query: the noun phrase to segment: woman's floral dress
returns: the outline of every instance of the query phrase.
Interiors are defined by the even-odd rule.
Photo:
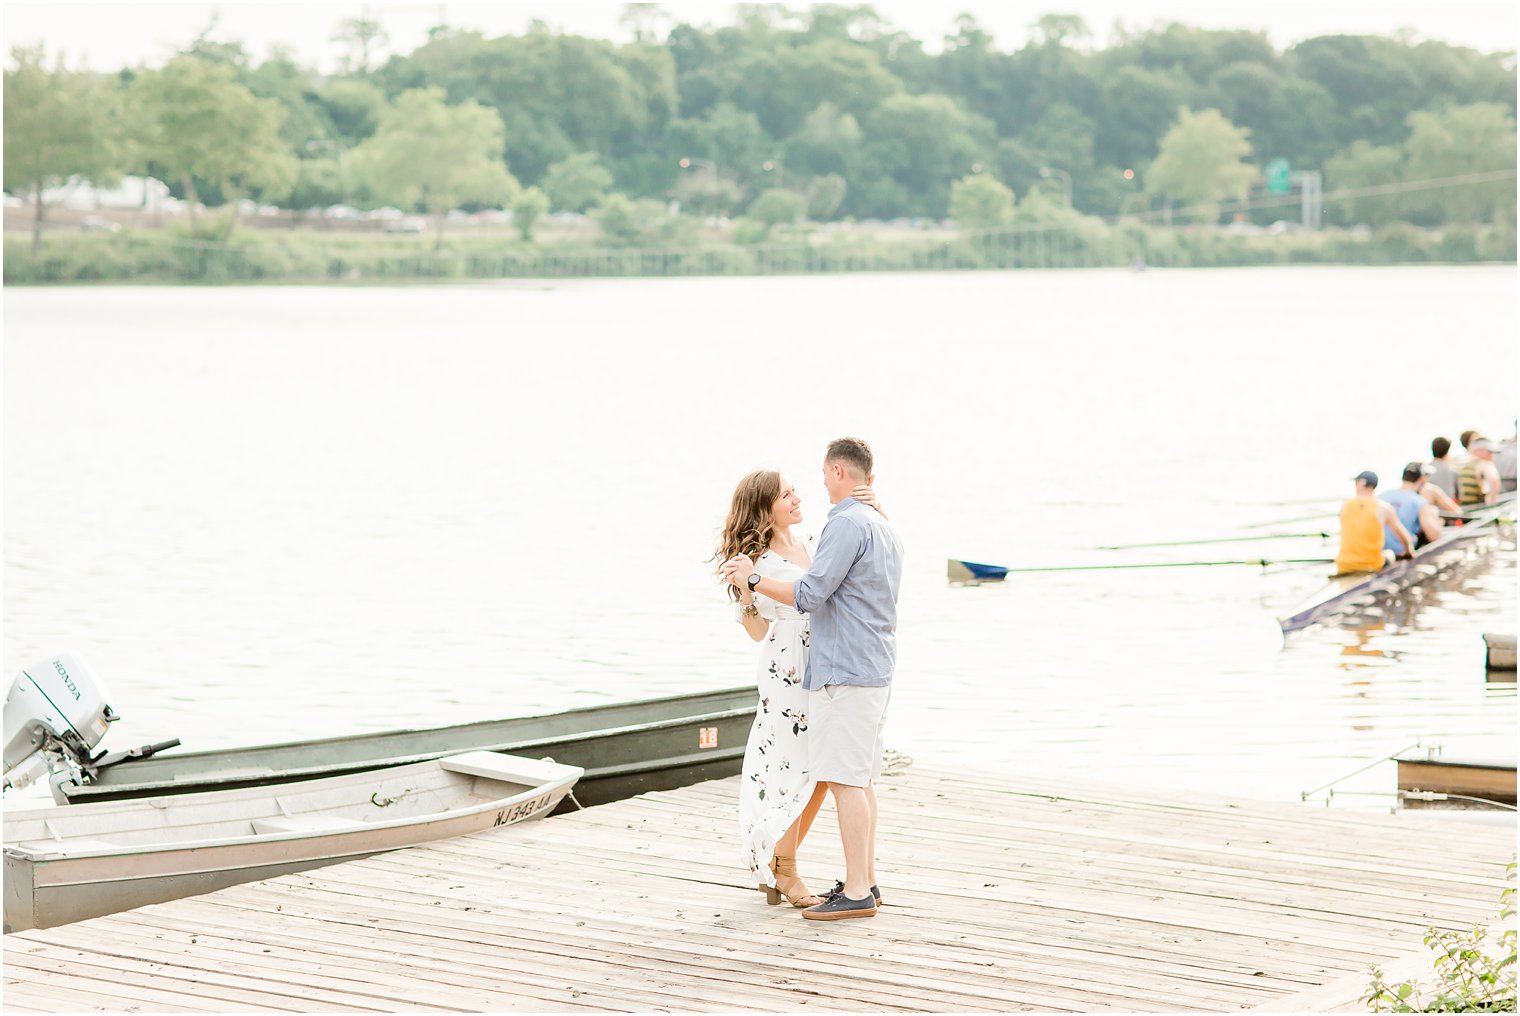
[[[807,694],[803,682],[809,648],[808,616],[759,593],[755,597],[761,616],[772,622],[767,635],[760,643],[757,676],[759,702],[743,764],[739,812],[742,851],[758,884],[775,885],[770,866],[776,843],[801,813],[815,789],[808,767]],[[806,570],[767,549],[756,561],[756,571],[764,577],[790,582],[799,579]],[[809,536],[803,541],[811,558],[814,540]]]

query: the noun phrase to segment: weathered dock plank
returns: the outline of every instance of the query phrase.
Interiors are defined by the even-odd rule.
[[[1458,928],[1493,919],[1515,837],[1511,829],[1082,783],[1053,776],[993,777],[913,768],[891,771],[881,783],[880,879],[887,904],[873,920],[823,924],[803,921],[791,907],[766,908],[737,859],[736,779],[709,783],[62,927],[6,936],[5,989],[17,1010],[598,1011],[1205,1011],[1346,1006],[1372,963],[1407,962],[1428,926]],[[816,889],[843,871],[831,809],[825,809],[798,862]]]

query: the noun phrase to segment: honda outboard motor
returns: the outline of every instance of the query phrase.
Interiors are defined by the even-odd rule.
[[[22,788],[47,775],[55,782],[77,779],[79,772],[91,764],[91,753],[117,716],[107,702],[105,689],[88,664],[76,653],[64,653],[24,669],[11,685],[4,704],[4,789]]]

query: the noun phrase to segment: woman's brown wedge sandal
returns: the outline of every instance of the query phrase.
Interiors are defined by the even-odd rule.
[[[794,896],[780,887],[780,879],[794,879],[801,885],[795,866],[795,855],[775,855],[769,866],[777,885],[759,885],[760,890],[765,893],[767,905],[778,906],[783,898],[795,908],[802,909],[816,905],[824,901],[823,897],[808,893]]]

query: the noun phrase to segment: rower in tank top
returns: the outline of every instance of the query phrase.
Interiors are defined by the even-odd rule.
[[[1381,571],[1399,555],[1384,548],[1384,526],[1396,535],[1405,554],[1414,554],[1414,539],[1400,521],[1392,506],[1376,498],[1377,474],[1364,470],[1355,477],[1356,495],[1342,505],[1340,514],[1341,528],[1341,546],[1335,560],[1337,574]]]
[[[1459,472],[1459,487],[1457,500],[1464,508],[1494,502],[1497,498],[1500,486],[1498,473],[1493,461],[1494,456],[1492,444],[1486,438],[1476,437],[1469,447],[1470,456],[1463,464]]]

